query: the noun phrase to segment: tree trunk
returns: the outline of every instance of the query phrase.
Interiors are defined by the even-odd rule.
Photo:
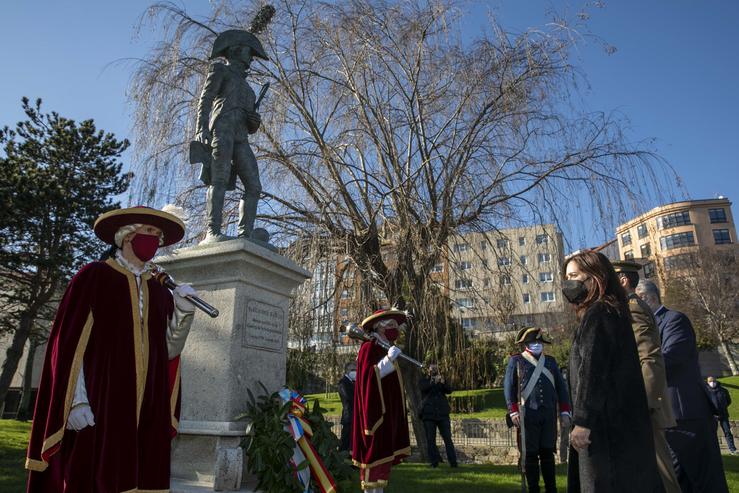
[[[30,313],[26,312],[21,315],[18,329],[15,331],[12,342],[6,352],[6,359],[2,366],[2,370],[0,373],[0,405],[4,407],[5,400],[14,375],[17,371],[18,365],[23,353],[24,347],[30,336],[33,319]]]
[[[32,339],[29,344],[23,379],[22,394],[18,410],[16,419],[25,421],[32,417],[32,401],[31,403],[33,372],[35,355],[37,348],[37,346]]]
[[[422,402],[422,398],[419,385],[421,375],[420,371],[407,365],[401,363],[402,373],[409,409],[412,424],[416,440],[416,445],[422,461],[428,460],[427,453],[428,449],[423,422],[418,417]]]
[[[739,371],[737,365],[735,361],[728,341],[722,339],[720,344],[723,350],[727,360],[730,367],[731,373],[733,375],[739,375]]]

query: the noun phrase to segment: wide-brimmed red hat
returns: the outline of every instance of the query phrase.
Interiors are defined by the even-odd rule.
[[[95,222],[93,228],[96,235],[107,244],[114,245],[115,234],[122,227],[133,224],[144,224],[158,227],[163,233],[163,246],[168,246],[177,243],[185,236],[185,225],[180,219],[170,213],[144,206],[135,207],[112,210],[99,216]]]
[[[361,323],[361,328],[367,332],[371,330],[373,325],[377,322],[384,319],[393,319],[397,321],[398,325],[405,323],[407,319],[407,312],[393,308],[386,310],[378,310],[363,320]]]

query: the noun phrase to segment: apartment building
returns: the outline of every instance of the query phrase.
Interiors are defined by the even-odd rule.
[[[553,224],[539,226],[505,229],[492,232],[464,234],[451,241],[449,246],[448,285],[453,314],[459,318],[463,327],[479,334],[499,332],[509,330],[515,325],[527,325],[550,326],[565,309],[565,303],[561,294],[561,266],[564,260],[563,237]]]
[[[720,196],[715,199],[708,199],[676,202],[657,207],[619,226],[616,231],[619,246],[620,258],[625,260],[638,259],[644,264],[644,276],[648,278],[667,278],[680,275],[693,265],[696,256],[706,251],[735,252],[736,231],[731,209],[732,204],[727,198]]]

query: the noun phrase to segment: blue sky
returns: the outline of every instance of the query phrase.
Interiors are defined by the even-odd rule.
[[[735,149],[739,138],[739,2],[732,0],[695,1],[683,0],[611,0],[602,8],[591,9],[590,30],[618,50],[609,56],[598,43],[583,43],[578,54],[589,84],[582,94],[583,104],[590,110],[619,111],[630,119],[630,136],[635,140],[654,138],[656,149],[682,177],[690,198],[710,198],[720,194],[738,200],[739,162]],[[2,74],[0,78],[0,125],[13,125],[21,116],[20,97],[43,97],[45,108],[75,119],[94,118],[99,127],[113,132],[120,138],[130,135],[130,118],[125,95],[132,66],[122,60],[144,55],[158,36],[150,27],[137,35],[133,29],[150,0],[94,1],[25,0],[4,3],[0,23]],[[466,28],[473,31],[482,27],[486,10],[493,9],[506,29],[519,30],[546,22],[545,10],[551,5],[558,10],[575,11],[580,2],[548,2],[537,0],[492,0],[466,2],[470,12]],[[191,13],[208,12],[210,4],[204,0],[183,1]]]

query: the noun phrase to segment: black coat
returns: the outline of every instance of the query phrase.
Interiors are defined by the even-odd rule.
[[[585,313],[579,327],[575,333],[571,350],[568,375],[570,382],[574,424],[590,429],[590,445],[587,453],[579,453],[572,448],[568,474],[568,491],[639,492],[653,492],[659,481],[649,412],[636,344],[628,314],[623,315],[602,302],[595,302]],[[587,462],[592,475],[582,478],[578,472],[578,461]]]
[[[716,382],[716,388],[709,388],[709,394],[714,405],[715,406],[718,418],[722,420],[729,419],[728,406],[732,403],[729,391],[718,382]]]
[[[341,423],[350,425],[353,421],[353,409],[354,401],[355,381],[351,380],[347,375],[344,375],[338,385],[338,391],[342,404],[342,408]]]
[[[419,384],[422,396],[422,405],[420,413],[421,420],[440,420],[449,418],[450,410],[449,404],[446,395],[452,392],[452,390],[447,383],[432,383],[428,377],[422,377]]]

